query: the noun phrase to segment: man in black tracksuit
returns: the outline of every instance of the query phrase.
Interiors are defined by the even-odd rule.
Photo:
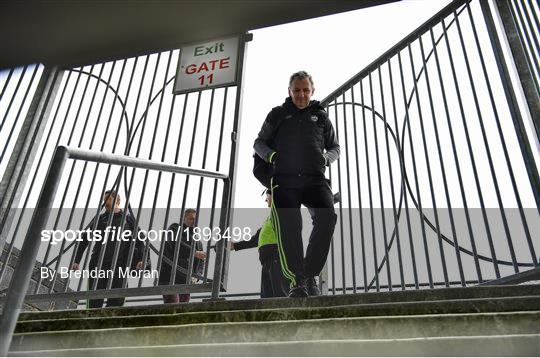
[[[112,283],[111,288],[122,288],[124,279],[119,274],[119,267],[130,268],[143,269],[143,264],[142,259],[144,248],[144,243],[140,240],[136,239],[138,232],[135,227],[135,219],[128,213],[124,214],[122,209],[120,209],[120,195],[111,189],[105,192],[104,199],[105,212],[92,221],[89,225],[92,231],[96,230],[101,232],[101,240],[95,242],[92,251],[89,264],[88,266],[89,270],[97,270],[103,272],[110,270],[112,273]],[[74,262],[71,268],[74,270],[78,270],[82,268],[80,265],[83,254],[93,238],[84,234],[84,239],[80,242],[75,255]],[[123,306],[125,297],[107,298],[107,307],[119,306]],[[105,299],[91,299],[87,301],[87,308],[101,308]],[[106,289],[109,279],[108,277],[102,277],[97,279],[96,289]],[[124,234],[125,241],[117,241],[117,233],[122,233],[121,230],[125,231],[129,230],[131,235]],[[88,281],[89,290],[93,290],[96,278],[90,277]],[[135,245],[133,252],[132,264],[128,264],[129,254],[131,245]],[[113,268],[114,255],[116,248],[119,244],[117,261]],[[101,266],[99,266],[99,257],[103,255]],[[105,251],[102,255],[103,248]]]
[[[316,101],[309,100],[314,92],[312,77],[303,70],[292,75],[289,82],[289,97],[282,106],[274,108],[268,115],[254,144],[255,151],[264,160],[275,165],[271,185],[273,199],[272,210],[273,220],[278,238],[278,246],[283,274],[290,282],[289,297],[302,297],[320,294],[314,277],[320,274],[327,257],[336,221],[336,217],[333,206],[333,196],[329,185],[324,175],[326,167],[338,158],[340,149],[333,127],[323,107]],[[301,231],[302,221],[300,210],[301,204],[314,209],[312,231],[304,260]]]

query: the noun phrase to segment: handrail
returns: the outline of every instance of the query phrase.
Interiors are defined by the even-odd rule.
[[[157,162],[149,160],[131,157],[123,155],[111,154],[63,146],[59,146],[57,150],[65,150],[70,159],[91,161],[94,162],[119,165],[144,169],[164,171],[180,174],[193,175],[203,177],[228,180],[228,175],[213,171],[189,168],[176,165]]]
[[[321,101],[321,105],[325,107],[333,100],[341,95],[355,84],[362,78],[366,76],[375,69],[387,61],[387,59],[398,53],[418,37],[440,21],[441,17],[446,16],[466,2],[470,2],[472,0],[454,0],[425,22],[400,41],[355,75],[327,96]]]
[[[0,319],[0,356],[7,355],[12,336],[31,278],[35,260],[39,250],[41,232],[48,220],[65,164],[68,159],[73,159],[104,163],[197,176],[224,180],[222,210],[220,220],[220,227],[225,228],[227,218],[231,184],[228,175],[213,171],[195,169],[130,157],[122,155],[109,154],[87,150],[62,146],[57,146],[52,161],[48,171],[33,215],[21,249],[20,258],[14,271],[3,306],[3,310]],[[211,289],[213,298],[217,300],[223,272],[224,253],[225,245],[223,239],[216,244],[216,253],[213,283],[204,285],[204,289]],[[150,294],[168,290],[164,288],[143,288]],[[124,294],[130,289],[114,289],[114,292]],[[83,295],[91,296],[97,294],[93,292],[87,292]],[[193,290],[201,291],[203,287],[198,287]]]

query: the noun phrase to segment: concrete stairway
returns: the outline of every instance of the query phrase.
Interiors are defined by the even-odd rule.
[[[11,346],[10,355],[15,356],[118,356],[178,355],[187,356],[355,356],[359,355],[376,356],[438,356],[443,355],[462,356],[540,355],[540,285],[459,288],[330,296],[301,299],[285,299],[227,301],[105,309],[27,313],[21,315]]]

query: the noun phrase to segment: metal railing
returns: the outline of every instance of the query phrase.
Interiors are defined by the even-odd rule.
[[[29,109],[29,105],[41,76],[43,72],[43,65],[28,65],[23,67],[0,71],[0,153],[0,178],[6,169],[5,158],[9,158],[14,146],[16,137],[21,129],[23,121]]]
[[[165,256],[163,239],[156,246],[147,239],[142,260],[152,269],[159,271],[166,265],[173,268],[168,286],[156,278],[124,279],[120,288],[108,280],[106,289],[84,289],[85,277],[68,278],[60,286],[57,277],[45,278],[39,273],[40,269],[56,272],[61,268],[72,268],[79,243],[62,240],[55,244],[50,241],[32,248],[35,253],[18,255],[17,266],[30,270],[30,277],[18,268],[13,272],[11,255],[28,242],[25,238],[36,237],[35,225],[42,224],[53,231],[82,231],[94,228],[103,208],[103,195],[106,189],[113,189],[123,198],[122,232],[128,215],[133,218],[137,231],[166,230],[171,222],[180,223],[181,229],[184,210],[191,208],[197,213],[195,225],[223,230],[222,223],[232,220],[231,208],[234,200],[234,186],[237,155],[237,133],[239,124],[245,42],[251,40],[248,34],[240,37],[243,42],[238,48],[238,65],[235,83],[221,88],[200,90],[176,96],[172,92],[175,75],[174,62],[178,60],[179,50],[170,51],[69,69],[45,66],[32,100],[23,101],[30,109],[25,119],[29,126],[25,133],[20,134],[2,180],[2,210],[0,214],[0,250],[3,254],[0,270],[0,281],[16,288],[0,291],[3,309],[2,344],[9,341],[13,313],[20,308],[21,298],[25,293],[24,302],[50,302],[49,309],[54,309],[55,302],[125,297],[144,297],[195,292],[209,293],[214,300],[227,286],[228,252],[222,243],[204,242],[202,246],[206,255],[201,272],[194,272],[195,241],[189,244],[188,266],[181,263],[181,251],[187,247],[183,244],[175,246],[173,258]],[[73,160],[65,163],[65,173],[57,178],[58,196],[51,195],[51,183],[41,186],[49,172],[57,175],[60,169],[49,168],[49,164],[65,160],[68,156]],[[79,263],[83,270],[90,267],[91,243]],[[41,223],[44,202],[53,206],[49,221]],[[13,280],[24,276],[27,283],[32,280],[31,290],[17,288],[24,283]],[[119,261],[119,245],[115,246],[112,261]],[[98,267],[103,264],[105,250],[101,250]],[[134,257],[134,245],[130,244],[128,258]],[[186,283],[178,284],[179,275],[186,278]],[[192,276],[200,283],[190,284]],[[65,158],[52,159],[54,153]]]
[[[387,290],[460,285],[473,285],[538,269],[538,241],[535,235],[540,225],[538,171],[529,140],[523,129],[523,116],[513,105],[509,94],[515,90],[500,70],[502,63],[487,1],[454,1],[323,100],[335,128],[342,150],[339,162],[329,172],[334,189],[342,193],[338,220],[328,264],[329,288],[332,293]]]
[[[96,289],[84,291],[76,290],[69,292],[51,293],[26,295],[27,290],[38,253],[42,244],[42,230],[48,227],[49,218],[64,171],[68,159],[81,160],[87,163],[91,162],[157,171],[161,173],[170,173],[209,178],[223,181],[223,189],[221,205],[219,212],[219,227],[223,232],[227,226],[229,215],[228,210],[231,191],[230,179],[227,175],[207,170],[200,170],[125,156],[108,154],[60,146],[56,151],[49,169],[35,210],[24,241],[20,257],[8,290],[7,296],[3,302],[3,309],[0,321],[2,328],[1,338],[2,345],[10,341],[11,334],[15,327],[19,311],[23,301],[32,302],[62,300],[71,300],[97,298],[110,298],[132,296],[141,296],[198,292],[212,292],[212,298],[217,299],[220,291],[226,284],[226,273],[224,269],[226,261],[226,246],[224,240],[218,240],[215,245],[216,254],[213,263],[213,278],[210,284],[207,279],[208,270],[205,270],[202,284],[174,284],[174,277],[170,285],[155,285],[148,287],[142,287],[139,280],[138,287],[128,288],[124,280],[123,288],[111,288],[110,279],[107,289]],[[194,251],[191,247],[187,280],[191,277],[193,269],[193,261]],[[67,240],[63,240],[57,262],[62,261],[63,245]],[[176,249],[175,259],[171,266],[175,267],[178,260],[178,253],[180,249]],[[132,186],[128,188],[126,208],[128,204]],[[117,258],[120,245],[116,245],[115,258]],[[159,262],[163,259],[163,250],[160,250]],[[133,241],[130,245],[130,254],[133,255]],[[105,249],[101,249],[101,263]],[[114,258],[112,267],[117,266]],[[51,242],[48,243],[47,250],[51,247]],[[207,267],[211,257],[207,257]],[[139,224],[136,220],[135,227]]]

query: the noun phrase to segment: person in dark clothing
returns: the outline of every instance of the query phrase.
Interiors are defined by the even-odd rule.
[[[332,125],[324,109],[319,102],[310,100],[314,90],[313,81],[310,75],[303,70],[292,75],[289,82],[289,95],[284,104],[273,109],[266,118],[254,144],[255,151],[262,159],[274,165],[274,170],[271,185],[273,199],[272,212],[278,243],[280,258],[283,274],[290,282],[289,297],[307,297],[308,293],[317,294],[318,288],[315,279],[322,269],[326,260],[337,218],[333,206],[333,197],[329,183],[324,174],[327,166],[339,158],[340,148]],[[304,260],[301,232],[302,223],[300,209],[301,204],[314,209],[313,228]]]
[[[281,268],[276,235],[273,228],[272,216],[270,216],[264,222],[261,228],[247,241],[232,242],[231,249],[237,251],[258,247],[259,255],[259,260],[262,266],[261,273],[261,298],[284,297],[288,297],[289,287],[289,283],[287,279],[283,274]],[[266,190],[266,202],[271,208],[272,200],[271,190]],[[334,203],[340,202],[340,193],[333,194]],[[321,294],[315,290],[310,290],[311,295],[315,296]],[[315,212],[310,208],[308,209],[312,218]]]
[[[278,251],[276,234],[273,229],[272,218],[270,215],[265,221],[260,229],[251,237],[249,241],[232,242],[232,249],[237,251],[254,247],[258,247],[259,259],[262,266],[261,273],[261,298],[284,297],[288,297],[289,285],[288,280],[286,279],[281,270],[279,255]],[[272,198],[270,190],[266,190],[266,201],[269,207],[271,206]]]
[[[174,280],[174,284],[186,284],[195,283],[198,281],[197,277],[192,277],[188,281],[186,272],[189,268],[189,262],[192,242],[194,245],[193,271],[198,277],[202,276],[206,254],[203,250],[202,244],[200,240],[193,240],[193,230],[195,226],[196,218],[196,210],[192,209],[187,209],[184,213],[182,227],[177,223],[171,224],[168,229],[173,232],[173,238],[169,237],[164,244],[163,256],[173,262],[175,253],[178,249],[178,265],[183,271],[177,271]],[[171,285],[172,265],[163,260],[162,263],[159,276],[159,285]],[[163,299],[164,303],[190,302],[190,293],[185,294],[171,294],[163,295]],[[178,230],[183,230],[179,234]],[[174,238],[179,238],[179,240],[174,240]]]
[[[97,278],[97,286],[95,277],[89,277],[88,286],[90,290],[97,289],[107,289],[109,278],[113,278],[111,288],[122,288],[124,279],[120,274],[120,268],[130,268],[143,269],[142,257],[144,248],[143,242],[136,239],[135,221],[129,213],[125,214],[123,226],[122,223],[123,211],[120,207],[120,195],[112,190],[107,190],[104,195],[105,212],[100,215],[89,224],[89,228],[101,232],[101,239],[94,244],[89,264],[89,270],[95,270],[106,277]],[[73,270],[79,270],[82,256],[92,239],[85,232],[77,249],[72,267]],[[123,306],[125,297],[107,298],[106,307]],[[101,308],[105,299],[89,299],[87,303],[87,308]],[[136,265],[128,264],[130,246],[135,243],[132,261]],[[114,254],[118,245],[120,245],[116,262],[113,269]],[[99,266],[100,256],[103,256],[101,265]],[[119,241],[120,236],[126,239]]]

